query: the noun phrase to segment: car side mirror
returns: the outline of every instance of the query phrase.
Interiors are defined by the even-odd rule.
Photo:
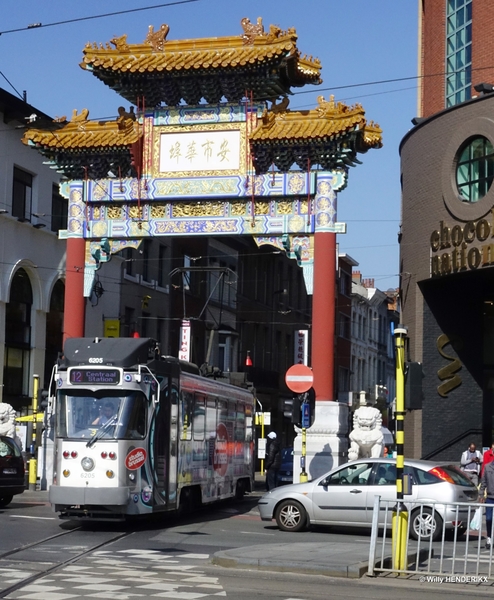
[[[330,484],[331,479],[330,478],[330,477],[327,477],[320,481],[321,482],[317,485],[321,486],[326,487]]]

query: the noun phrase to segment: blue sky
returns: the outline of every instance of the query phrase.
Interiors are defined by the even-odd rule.
[[[306,86],[291,98],[290,109],[315,108],[317,96],[334,94],[337,101],[363,104],[367,118],[382,126],[384,147],[359,156],[364,163],[351,170],[348,188],[338,195],[338,221],[347,223],[347,234],[338,236],[339,248],[357,261],[363,276],[374,278],[376,287],[385,290],[397,286],[399,266],[397,237],[400,217],[400,183],[399,144],[417,113],[417,2],[413,0],[254,0],[245,3],[234,0],[202,0],[136,12],[47,27],[50,23],[163,4],[158,0],[113,0],[76,2],[72,0],[15,0],[2,15],[0,26],[0,86],[12,93],[27,91],[28,102],[53,117],[65,115],[70,119],[73,109],[89,108],[91,120],[113,117],[125,101],[90,74],[79,67],[86,42],[108,42],[112,37],[127,33],[129,43],[142,43],[151,24],[157,29],[163,23],[170,25],[169,40],[242,34],[240,20],[246,16],[253,22],[261,15],[266,30],[273,23],[284,29],[294,27],[298,35],[298,46],[302,53],[321,59],[323,84],[319,86]],[[40,22],[44,27],[7,33]],[[406,81],[384,81],[411,78]]]

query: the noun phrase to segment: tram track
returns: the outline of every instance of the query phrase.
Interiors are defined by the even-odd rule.
[[[129,536],[133,535],[134,531],[128,532],[120,533],[107,540],[101,542],[74,555],[67,559],[52,565],[6,588],[0,590],[0,598],[5,598],[14,592],[18,591],[27,586],[60,569],[77,562],[81,559],[89,555],[93,552]],[[83,528],[79,527],[70,531],[57,534],[36,542],[19,547],[4,553],[0,555],[0,560],[3,560],[21,552],[41,546],[52,540],[77,531]]]

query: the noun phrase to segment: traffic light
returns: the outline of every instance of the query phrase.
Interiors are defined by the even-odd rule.
[[[303,399],[302,414],[302,427],[309,428],[313,424],[315,417],[315,404],[316,396],[314,388],[311,387],[306,393],[302,395]]]
[[[49,405],[49,392],[46,390],[42,390],[40,391],[38,408],[40,411],[45,411],[46,409]]]
[[[408,410],[422,409],[423,394],[422,387],[422,380],[424,376],[422,368],[422,363],[416,362],[405,362],[405,408]]]
[[[296,395],[291,398],[283,400],[283,413],[286,418],[290,419],[291,423],[299,427],[301,426],[301,401],[300,396]]]
[[[308,428],[313,424],[315,416],[315,392],[312,387],[308,392],[294,396],[290,399],[283,399],[283,413],[285,417],[290,419],[291,423],[300,428]]]

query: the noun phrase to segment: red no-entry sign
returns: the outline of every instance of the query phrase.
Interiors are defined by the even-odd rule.
[[[292,391],[299,394],[306,392],[313,386],[313,373],[311,368],[302,364],[295,364],[287,370],[285,377],[285,381],[288,388]]]

